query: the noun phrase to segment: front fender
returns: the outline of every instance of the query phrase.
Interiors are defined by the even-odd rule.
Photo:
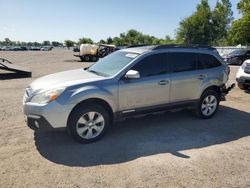
[[[71,95],[66,98],[70,99],[66,101],[65,100],[66,104],[77,104],[85,100],[94,98],[96,99],[100,99],[106,101],[110,106],[113,112],[115,112],[117,108],[115,101],[116,101],[116,97],[109,91],[103,88],[102,88],[95,86],[84,86],[84,87],[76,89],[70,92],[68,95]]]

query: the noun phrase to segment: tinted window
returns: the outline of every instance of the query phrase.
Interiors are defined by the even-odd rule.
[[[246,54],[248,57],[250,55],[250,51],[249,50]]]
[[[220,61],[213,56],[214,55],[204,54],[199,54],[199,63],[197,64],[204,64],[202,65],[206,68],[210,68],[217,67],[221,65]]]
[[[196,66],[197,56],[195,53],[186,53],[179,52],[175,53],[169,53],[169,62],[171,62],[172,66],[172,71],[174,72],[178,72],[189,71],[196,70]]]
[[[151,55],[146,57],[139,62],[132,68],[130,69],[135,70],[137,70],[140,74],[141,77],[151,76],[163,74],[167,73],[167,66],[164,64],[165,54],[154,54],[156,55]]]

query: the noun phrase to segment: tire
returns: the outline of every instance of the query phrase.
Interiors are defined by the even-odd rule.
[[[248,86],[244,85],[246,84],[238,83],[238,87],[242,90],[247,90],[248,88]]]
[[[198,117],[202,119],[208,119],[214,116],[216,113],[218,109],[220,100],[217,92],[213,90],[206,90],[202,95],[196,108],[195,112]]]
[[[83,104],[76,108],[71,114],[69,118],[67,128],[70,135],[73,139],[79,142],[84,143],[88,143],[93,142],[101,138],[104,134],[109,126],[110,122],[110,119],[109,114],[106,109],[101,106],[97,104]]]
[[[91,59],[92,62],[97,62],[98,60],[99,59],[95,56],[94,55]]]
[[[84,61],[84,57],[81,56],[80,58],[83,63]]]
[[[88,56],[84,56],[84,60],[85,62],[89,62],[90,61],[90,57]]]

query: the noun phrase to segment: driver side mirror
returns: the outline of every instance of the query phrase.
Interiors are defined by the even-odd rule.
[[[125,78],[128,79],[139,79],[140,77],[140,75],[138,71],[134,70],[130,70],[125,74]]]

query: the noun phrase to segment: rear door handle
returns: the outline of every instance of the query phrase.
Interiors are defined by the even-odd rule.
[[[160,85],[166,85],[170,82],[167,80],[162,80],[157,83]]]
[[[198,78],[201,80],[202,80],[207,76],[202,74],[201,76],[200,74]]]

